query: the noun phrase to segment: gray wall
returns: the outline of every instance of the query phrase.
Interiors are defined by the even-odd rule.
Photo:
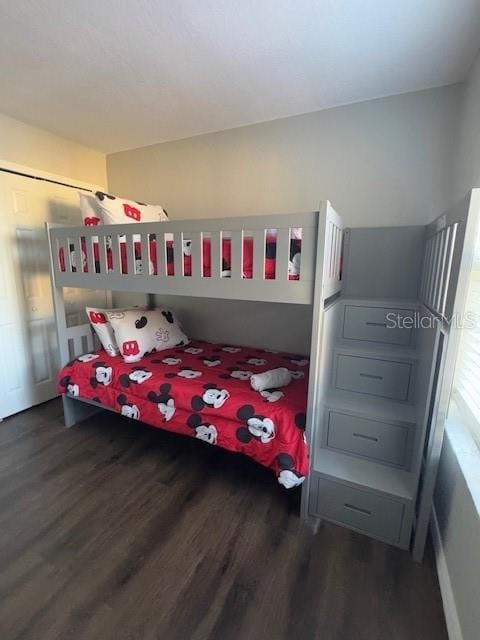
[[[471,69],[467,80],[461,87],[458,117],[459,121],[456,151],[453,156],[454,168],[454,199],[460,199],[470,188],[480,187],[480,52]]]
[[[425,231],[425,226],[406,226],[399,229],[394,227],[362,228],[350,229],[345,233],[344,253],[344,284],[343,293],[349,297],[367,297],[380,299],[397,298],[414,300],[418,297],[419,279],[422,266]]]
[[[320,199],[330,199],[348,226],[406,225],[427,223],[443,209],[451,191],[450,159],[458,107],[459,85],[406,94],[274,121],[109,155],[107,161],[109,188],[113,193],[165,206],[173,219],[280,212],[316,211]]]
[[[174,311],[188,336],[193,339],[201,339],[212,342],[220,342],[266,348],[300,354],[308,354],[310,350],[311,328],[311,308],[303,305],[295,305],[201,298],[187,298],[183,296],[155,296],[155,305],[169,308]],[[144,294],[135,295],[123,293],[116,293],[114,299],[117,306],[132,304],[145,304]]]
[[[480,574],[480,523],[479,512],[458,460],[458,449],[455,445],[455,439],[447,426],[434,502],[440,530],[441,539],[462,633],[464,640],[477,640],[480,635],[480,610],[478,592],[478,582]],[[456,152],[452,155],[454,180],[453,199],[459,199],[471,188],[480,187],[480,54],[462,88],[459,115],[459,125]],[[470,474],[473,464],[478,469],[480,464],[478,450],[471,455]],[[480,486],[476,475],[476,503],[480,503]]]
[[[428,222],[443,209],[450,189],[450,151],[453,143],[460,88],[455,86],[412,93],[270,122],[109,155],[107,159],[109,190],[119,195],[166,206],[172,219],[316,210],[321,199],[330,198],[348,226],[417,225]],[[193,301],[188,310],[183,300],[172,298],[171,305],[185,317],[194,334],[209,337],[217,334],[229,343],[235,341],[275,348],[282,344],[294,351],[303,351],[310,340],[311,310],[292,306],[260,305],[214,301]]]

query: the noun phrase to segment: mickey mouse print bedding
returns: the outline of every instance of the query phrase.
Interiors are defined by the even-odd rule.
[[[112,357],[103,350],[78,357],[60,371],[57,381],[58,391],[75,397],[93,400],[134,420],[140,420],[150,425],[193,437],[228,450],[245,454],[274,471],[280,484],[287,488],[301,485],[308,472],[308,451],[304,436],[308,381],[308,360],[303,357],[249,348],[192,341],[188,346],[173,348],[150,354],[138,361],[128,363],[118,356]],[[292,382],[285,387],[257,392],[250,387],[251,374],[286,366],[292,373]]]
[[[138,240],[134,242],[135,264],[136,273],[148,273],[158,276],[156,239],[150,239],[149,244],[150,263],[147,271],[142,259],[141,244]],[[272,232],[266,234],[265,245],[264,276],[266,280],[275,279],[276,269],[276,235]],[[300,275],[301,251],[301,239],[292,237],[290,241],[290,257],[288,271],[289,280],[298,280]],[[253,237],[243,237],[243,278],[252,280],[253,274]],[[202,242],[203,270],[202,277],[212,277],[212,255],[211,242],[209,238],[204,238]],[[230,277],[232,248],[230,238],[222,238],[222,277]],[[167,276],[175,276],[174,255],[174,240],[167,239],[165,243]],[[192,276],[191,240],[183,240],[183,275]],[[127,246],[125,242],[120,241],[119,248],[122,274],[128,274]],[[95,265],[95,272],[99,273],[100,248],[98,242],[93,242],[93,253]],[[82,268],[83,272],[88,273],[86,254],[86,241],[82,239],[81,248],[83,264]],[[106,253],[108,269],[113,270],[113,254],[111,246],[106,246]],[[59,255],[59,265],[62,272],[67,270],[64,251],[60,248]],[[70,245],[72,271],[76,272],[78,267],[74,251],[74,245]]]

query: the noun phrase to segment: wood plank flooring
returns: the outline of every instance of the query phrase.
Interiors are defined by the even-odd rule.
[[[415,565],[409,554],[330,524],[323,524],[315,536],[298,519],[298,494],[282,490],[268,471],[237,455],[228,454],[203,443],[155,430],[108,412],[70,429],[63,428],[61,403],[58,399],[0,423],[0,639],[5,640],[439,640],[447,639],[438,585],[430,548],[424,565]]]

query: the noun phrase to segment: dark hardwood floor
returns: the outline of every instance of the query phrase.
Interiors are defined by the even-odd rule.
[[[430,548],[424,565],[415,565],[409,554],[327,523],[314,536],[298,519],[298,494],[283,491],[270,473],[244,458],[223,452],[200,442],[155,430],[112,414],[103,414],[70,430],[63,428],[61,402],[53,401],[0,423],[0,639],[5,640],[365,640],[442,640],[447,638],[438,585]]]

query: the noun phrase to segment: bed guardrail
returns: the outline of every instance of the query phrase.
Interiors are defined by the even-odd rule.
[[[343,233],[344,229],[342,220],[332,207],[329,202],[325,202],[325,238],[324,261],[323,286],[323,299],[328,299],[340,292],[342,284],[343,254]]]
[[[313,299],[313,290],[316,274],[318,233],[325,237],[324,277],[328,284],[328,291],[340,288],[341,222],[327,202],[325,211],[301,214],[257,216],[89,227],[61,227],[47,224],[50,248],[54,286],[79,287],[120,291],[142,291],[147,293],[168,294],[310,304]],[[225,264],[225,251],[229,251],[228,270]],[[301,246],[297,241],[301,229]]]
[[[424,260],[419,293],[420,299],[428,309],[442,318],[447,316],[447,301],[458,227],[458,222],[448,223],[445,217],[441,217],[432,225],[427,228],[427,235],[425,245]]]
[[[467,265],[471,265],[473,258],[472,250],[465,251],[465,239],[471,235],[476,238],[477,228],[477,214],[480,190],[474,189],[457,203],[449,212],[442,215],[427,226],[424,253],[423,266],[419,289],[419,299],[430,311],[449,324],[454,315],[455,299],[458,294],[458,284],[462,269]]]
[[[65,340],[69,358],[71,360],[83,354],[96,350],[99,346],[98,340],[93,333],[91,323],[85,323],[83,324],[65,328]]]

